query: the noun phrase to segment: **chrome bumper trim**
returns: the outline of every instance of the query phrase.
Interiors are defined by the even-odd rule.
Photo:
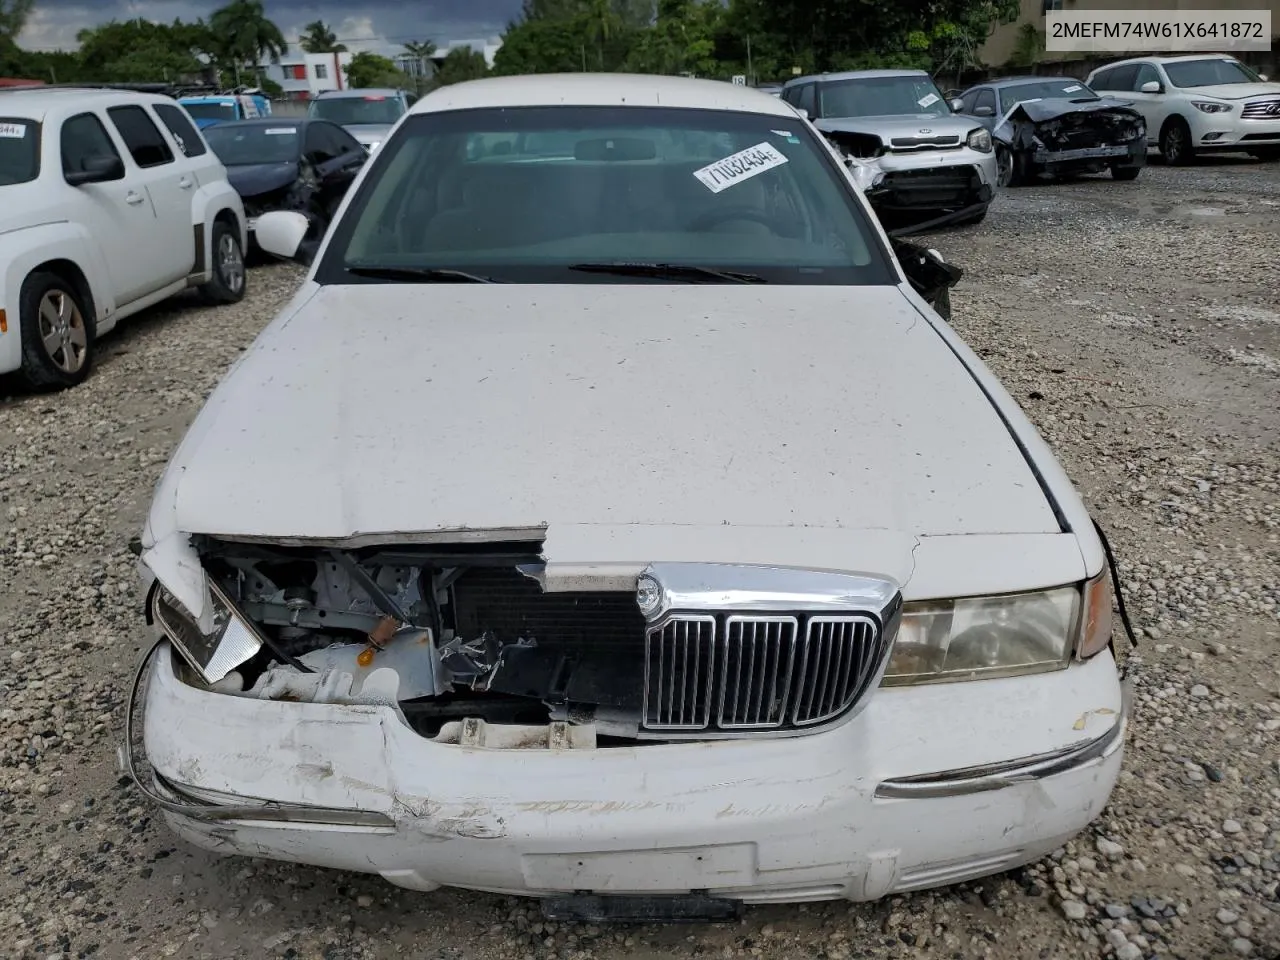
[[[1070,771],[1092,761],[1112,756],[1123,743],[1132,712],[1132,681],[1125,679],[1122,683],[1122,705],[1119,718],[1106,733],[1096,739],[1048,753],[997,763],[887,780],[880,783],[874,793],[875,799],[931,799],[963,796],[1002,789],[1021,783],[1042,779]]]

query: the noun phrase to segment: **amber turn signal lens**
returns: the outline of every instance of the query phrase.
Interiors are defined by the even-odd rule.
[[[1084,592],[1084,614],[1081,633],[1077,649],[1077,658],[1082,660],[1090,658],[1108,647],[1111,640],[1113,624],[1112,613],[1113,592],[1109,572],[1105,569],[1100,575],[1086,584]]]

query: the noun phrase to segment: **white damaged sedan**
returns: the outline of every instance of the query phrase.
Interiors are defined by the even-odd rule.
[[[445,87],[420,100],[366,167],[315,254],[307,281],[211,395],[160,481],[139,548],[156,644],[138,672],[124,762],[179,835],[208,850],[371,872],[415,891],[450,886],[542,897],[551,917],[732,917],[745,903],[877,898],[1001,871],[1045,855],[1100,815],[1121,769],[1129,700],[1111,648],[1112,587],[1103,543],[1071,483],[1015,402],[912,285],[851,176],[825,141],[784,101],[740,86],[679,78],[575,75],[496,79]],[[294,256],[307,226],[299,214],[270,213],[257,226],[265,250]]]

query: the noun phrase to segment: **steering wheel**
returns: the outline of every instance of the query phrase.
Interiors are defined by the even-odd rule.
[[[753,207],[741,205],[727,207],[713,208],[695,217],[689,224],[689,229],[693,231],[707,231],[725,222],[733,220],[741,220],[759,223],[774,233],[773,224],[765,212]]]

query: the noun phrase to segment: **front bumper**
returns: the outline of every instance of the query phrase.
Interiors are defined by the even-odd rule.
[[[994,152],[985,154],[966,148],[952,150],[934,150],[884,155],[875,161],[882,173],[865,193],[878,213],[939,216],[954,212],[958,218],[970,217],[975,210],[980,210],[993,199],[997,180],[997,166]]]
[[[1241,108],[1238,104],[1230,114],[1204,114],[1197,110],[1191,110],[1197,115],[1191,118],[1192,138],[1196,148],[1208,151],[1219,150],[1247,150],[1256,148],[1280,146],[1280,116],[1266,119],[1243,119],[1239,114]]]
[[[1119,773],[1129,705],[1110,655],[1039,677],[877,690],[858,717],[831,731],[800,738],[588,749],[485,749],[437,744],[410,731],[395,708],[261,701],[202,691],[178,679],[171,649],[163,644],[146,681],[143,737],[151,774],[129,755],[126,762],[178,835],[206,849],[380,874],[397,885],[426,891],[443,885],[538,897],[569,893],[672,895],[700,891],[745,902],[878,899],[890,893],[946,884],[1011,868],[1052,851],[1101,813]]]

